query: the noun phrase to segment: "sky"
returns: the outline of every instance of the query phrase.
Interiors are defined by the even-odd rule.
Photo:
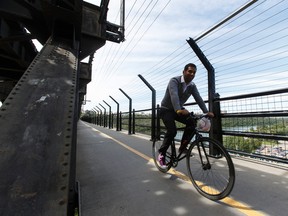
[[[126,2],[125,19],[125,41],[119,44],[107,41],[103,47],[97,50],[94,56],[92,70],[92,81],[88,84],[86,104],[81,107],[86,110],[94,109],[101,104],[108,108],[104,101],[112,106],[112,112],[116,112],[116,105],[110,96],[120,103],[120,111],[124,112],[128,111],[129,102],[126,96],[119,90],[120,88],[133,99],[133,108],[137,110],[151,108],[151,92],[138,75],[141,74],[156,90],[157,105],[161,102],[168,82],[171,77],[182,74],[183,66],[189,62],[197,63],[198,69],[194,80],[204,100],[208,99],[208,92],[207,71],[189,46],[186,40],[190,38],[197,39],[214,26],[249,2],[255,2],[242,12],[201,39],[197,40],[198,45],[215,69],[215,76],[216,92],[220,94],[221,98],[252,93],[259,93],[271,90],[286,89],[288,80],[287,72],[288,64],[288,29],[287,25],[288,15],[288,9],[287,0],[230,0],[146,0],[130,0]],[[245,103],[237,104],[221,102],[221,106],[226,110],[235,112],[246,111],[248,107],[256,111],[278,110],[284,110],[288,105],[287,95],[281,94],[276,96],[266,97],[259,97]],[[119,24],[119,16],[120,0],[110,0],[108,15],[108,22]],[[100,0],[89,1],[96,5],[100,5]],[[192,111],[198,108],[193,106]]]
[[[105,46],[96,51],[93,61],[92,80],[88,85],[86,98],[87,103],[83,106],[84,110],[89,110],[103,103],[103,99],[110,104],[113,104],[109,96],[121,101],[127,99],[119,89],[120,88],[129,95],[132,92],[140,90],[136,88],[145,88],[145,86],[129,85],[139,79],[138,75],[152,68],[180,47],[187,44],[186,40],[190,37],[195,38],[241,7],[249,1],[243,0],[235,0],[231,1],[223,0],[150,0],[130,0],[125,2],[125,41],[120,44],[114,43],[107,41]],[[114,0],[109,2],[108,21],[114,23],[119,23],[119,18],[118,14],[120,6],[120,0],[116,1]],[[175,69],[175,73],[181,75],[183,70]],[[91,0],[90,3],[98,5],[100,1]],[[133,87],[137,89],[129,89]],[[163,74],[165,76],[164,70]]]

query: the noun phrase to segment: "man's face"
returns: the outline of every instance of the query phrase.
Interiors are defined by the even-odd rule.
[[[196,68],[192,67],[188,67],[188,69],[183,71],[183,74],[185,82],[187,83],[191,82],[194,78],[196,73]]]

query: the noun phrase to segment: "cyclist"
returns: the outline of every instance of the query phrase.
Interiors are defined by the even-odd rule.
[[[194,79],[197,69],[196,64],[190,63],[185,65],[182,76],[178,76],[171,78],[169,82],[163,99],[161,103],[160,112],[160,116],[165,126],[167,131],[162,144],[159,150],[158,160],[161,166],[165,166],[165,157],[167,149],[168,149],[177,133],[175,121],[178,121],[186,125],[181,141],[181,144],[179,149],[179,153],[185,154],[187,151],[187,146],[191,139],[190,135],[193,131],[196,125],[192,119],[186,117],[191,113],[182,106],[184,105],[191,95],[192,95],[199,106],[203,112],[203,113],[207,113],[209,117],[214,117],[214,113],[209,112],[201,96],[200,95],[196,86],[192,80]]]

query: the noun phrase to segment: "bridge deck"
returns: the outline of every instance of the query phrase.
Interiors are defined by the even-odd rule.
[[[178,171],[186,175],[185,162],[180,163],[174,174],[164,174],[157,171],[151,158],[151,142],[148,137],[133,135],[85,123],[80,121],[78,125],[77,170],[77,179],[80,184],[80,208],[82,216],[109,215],[113,215],[117,216],[126,215],[220,215],[230,216],[245,215],[270,215],[287,216],[288,188],[288,174],[287,169],[283,169],[233,158],[236,169],[236,184],[229,198],[218,202],[211,201],[201,196],[193,187],[190,183],[181,178]]]

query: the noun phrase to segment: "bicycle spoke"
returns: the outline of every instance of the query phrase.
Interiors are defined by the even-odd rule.
[[[187,157],[187,163],[189,175],[192,182],[196,188],[201,194],[210,199],[215,200],[221,199],[228,195],[231,191],[233,187],[235,174],[234,173],[234,167],[231,159],[227,152],[222,148],[217,147],[219,144],[208,138],[203,138],[201,143],[190,147],[191,153],[193,156]],[[216,155],[214,156],[211,152],[215,152],[215,148],[217,148],[217,155],[220,151],[220,157]]]

